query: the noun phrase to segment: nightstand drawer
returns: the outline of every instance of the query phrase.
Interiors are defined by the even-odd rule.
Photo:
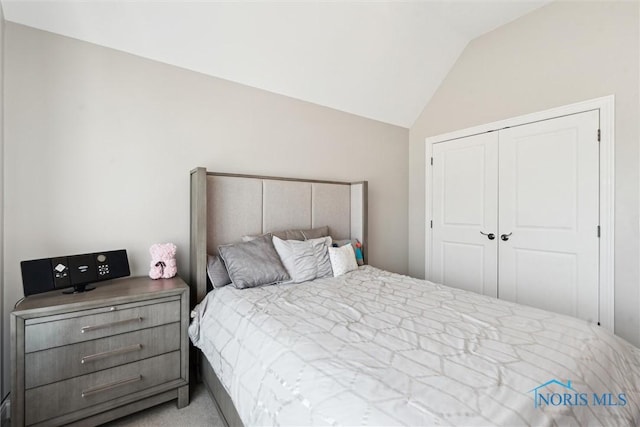
[[[170,353],[63,381],[27,390],[25,394],[25,416],[27,425],[36,423],[132,393],[180,378],[180,351]]]
[[[176,322],[169,324],[118,335],[30,353],[25,355],[25,366],[29,367],[25,372],[25,388],[29,389],[35,387],[128,363],[177,350],[180,348],[180,323]]]
[[[165,324],[180,321],[180,301],[177,299],[166,302],[142,305],[136,307],[121,309],[117,306],[113,306],[106,312],[49,321],[44,320],[39,323],[27,324],[25,328],[25,352],[31,352],[95,339]]]

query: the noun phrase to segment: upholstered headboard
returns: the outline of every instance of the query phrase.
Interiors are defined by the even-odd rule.
[[[367,182],[343,182],[218,173],[208,172],[202,167],[191,170],[191,231],[190,264],[191,296],[197,303],[206,295],[206,274],[207,254],[216,254],[219,245],[240,242],[243,235],[255,235],[273,231],[309,229],[328,225],[333,239],[358,239],[363,245],[366,262],[367,220]]]

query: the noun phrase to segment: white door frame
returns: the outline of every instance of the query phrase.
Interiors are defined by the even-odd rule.
[[[430,170],[433,144],[478,134],[526,124],[572,114],[593,110],[600,110],[600,237],[599,310],[601,326],[612,332],[614,331],[614,178],[614,143],[615,139],[614,118],[614,95],[589,100],[481,125],[426,138],[425,143],[425,189],[426,193],[425,202],[425,277],[428,281],[431,276],[431,258],[432,236],[431,221],[432,215],[432,170]]]

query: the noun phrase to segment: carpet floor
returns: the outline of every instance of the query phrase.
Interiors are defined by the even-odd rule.
[[[212,399],[204,384],[200,383],[193,388],[190,398],[190,403],[187,407],[177,410],[176,401],[171,401],[136,413],[113,421],[103,425],[110,427],[178,427],[184,426],[195,427],[206,426],[223,427],[224,423],[219,416]]]

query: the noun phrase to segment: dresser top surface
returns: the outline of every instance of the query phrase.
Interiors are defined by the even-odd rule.
[[[181,293],[188,289],[188,285],[178,276],[170,279],[161,279],[153,280],[146,276],[124,278],[95,283],[95,290],[72,294],[63,294],[61,290],[56,290],[27,297],[21,301],[13,311],[16,314],[23,311],[67,307],[71,306],[80,308],[84,305],[88,308],[108,302],[113,303],[122,303],[128,300],[152,298]]]

